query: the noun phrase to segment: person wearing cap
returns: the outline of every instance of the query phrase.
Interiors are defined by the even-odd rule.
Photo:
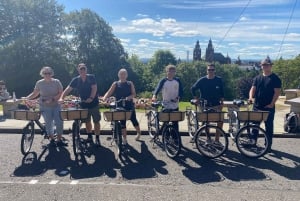
[[[199,101],[195,91],[199,90],[200,92],[200,98],[206,100],[207,102],[206,106],[213,109],[218,112],[222,112],[224,98],[223,81],[221,77],[216,75],[215,65],[213,63],[209,63],[207,66],[207,75],[202,77],[195,82],[191,88],[191,92],[194,99],[196,99],[198,103]],[[215,142],[213,143],[219,144],[219,135],[217,134],[215,138]],[[218,127],[222,128],[223,126],[223,122],[218,122]]]
[[[80,103],[81,108],[86,109],[88,109],[88,118],[83,121],[85,123],[87,132],[88,134],[87,142],[89,142],[93,143],[91,117],[93,118],[95,138],[95,142],[96,146],[100,147],[100,124],[101,116],[99,110],[99,101],[97,91],[97,84],[95,76],[92,74],[88,74],[86,65],[84,63],[80,63],[77,67],[77,72],[78,70],[79,75],[73,78],[70,83],[67,87],[63,92],[61,96],[60,101],[63,102],[64,97],[70,93],[74,88],[78,91],[81,101],[81,105]]]
[[[269,139],[269,149],[271,152],[272,141],[274,129],[275,104],[280,94],[281,84],[282,86],[281,80],[276,74],[272,72],[272,63],[268,55],[266,58],[262,60],[260,65],[262,69],[262,74],[256,76],[253,80],[252,86],[249,92],[249,102],[253,102],[254,98],[254,103],[253,110],[255,111],[259,110],[264,111],[268,111],[269,113],[267,120],[265,121],[265,125],[266,133]]]

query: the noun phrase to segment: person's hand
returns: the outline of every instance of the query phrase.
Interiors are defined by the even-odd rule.
[[[87,99],[83,102],[87,103],[91,103],[93,100],[91,97]]]
[[[253,104],[253,99],[251,98],[249,98],[247,102],[249,104]]]
[[[271,104],[266,105],[265,108],[273,108],[274,106],[275,105],[271,103]]]
[[[151,101],[154,102],[158,101],[157,100],[156,97],[152,97]]]

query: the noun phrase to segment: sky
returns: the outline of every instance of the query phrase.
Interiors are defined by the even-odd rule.
[[[300,54],[300,0],[57,0],[58,3],[64,5],[66,12],[88,8],[104,19],[113,29],[113,34],[120,39],[125,50],[130,55],[134,54],[141,58],[151,58],[156,50],[169,50],[174,54],[176,58],[192,60],[193,50],[197,41],[199,41],[203,57],[209,41],[211,38],[215,52],[221,52],[224,56],[228,55],[233,61],[239,57],[241,60],[252,59],[261,59],[269,55],[273,61],[281,57],[285,59],[291,59]]]

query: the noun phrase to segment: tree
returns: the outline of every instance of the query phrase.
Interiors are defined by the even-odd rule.
[[[165,68],[168,64],[171,64],[176,65],[176,59],[174,55],[168,50],[159,50],[155,52],[152,58],[149,62],[150,67],[151,71],[154,75],[157,75],[163,72],[164,72]]]
[[[63,7],[58,5],[55,0],[2,0],[0,4],[1,15],[0,26],[5,28],[0,30],[0,57],[2,58],[0,62],[0,78],[5,79],[9,90],[14,91],[18,94],[18,96],[26,95],[32,90],[37,79],[40,79],[39,72],[42,66],[49,66],[54,67],[56,74],[61,75],[63,77],[68,76],[64,70],[63,66],[64,62],[63,54],[64,50],[64,42],[61,37],[64,33],[62,26]]]
[[[95,13],[88,9],[84,9],[80,11],[74,11],[65,16],[65,26],[70,37],[69,44],[70,49],[69,58],[73,66],[77,66],[78,63],[86,63],[89,69],[89,72],[95,74],[98,81],[98,85],[99,93],[102,94],[108,89],[113,81],[117,79],[117,73],[120,68],[125,67],[128,71],[133,72],[129,68],[127,61],[126,63],[127,56],[121,43],[112,33],[112,28],[100,17]],[[73,67],[73,75],[77,73]]]

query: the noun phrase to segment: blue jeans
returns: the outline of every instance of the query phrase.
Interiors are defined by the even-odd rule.
[[[60,117],[60,114],[61,106],[59,105],[53,107],[41,106],[40,109],[42,111],[42,115],[44,119],[45,123],[46,130],[48,135],[53,135],[54,133],[54,124],[56,127],[56,131],[59,135],[63,134],[63,122]]]
[[[267,120],[263,123],[265,123],[266,134],[268,138],[269,142],[269,148],[271,149],[272,144],[272,140],[274,131],[274,121],[275,111],[275,107],[273,108],[264,108],[263,111],[268,111],[269,113]],[[257,130],[254,130],[252,131],[254,136],[257,136]],[[256,111],[260,109],[255,108],[252,110]],[[261,123],[259,122],[255,124],[259,125]]]

